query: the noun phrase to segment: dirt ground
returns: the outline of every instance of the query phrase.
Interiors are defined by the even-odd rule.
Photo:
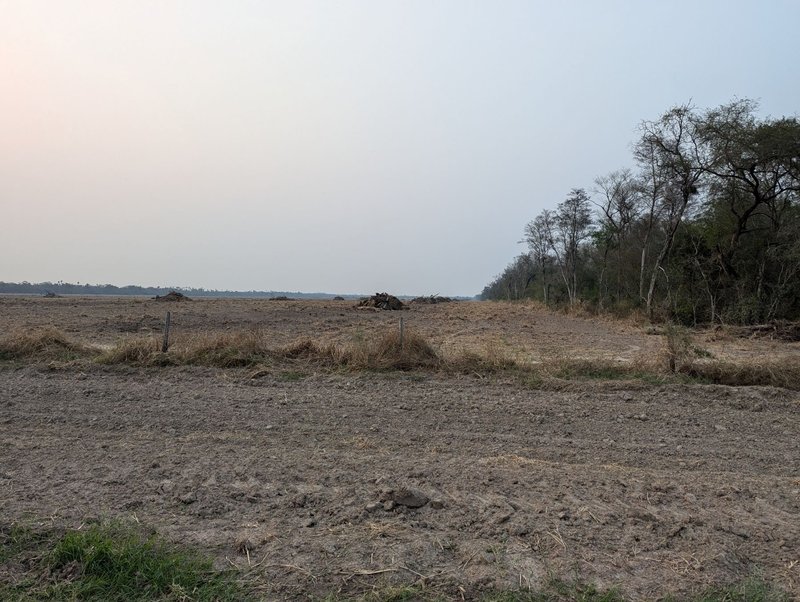
[[[757,574],[800,598],[800,395],[776,388],[586,382],[567,383],[558,390],[531,389],[504,377],[456,376],[422,372],[380,374],[275,372],[253,380],[245,369],[9,366],[0,367],[0,514],[4,520],[52,520],[72,526],[97,517],[129,517],[151,526],[173,540],[193,544],[213,554],[220,566],[234,563],[257,580],[266,599],[306,599],[334,592],[357,593],[385,583],[420,583],[453,599],[470,599],[489,588],[534,587],[552,575],[620,588],[631,600],[652,600],[668,592],[683,593]],[[486,303],[460,303],[418,306],[402,313],[355,310],[352,302],[203,300],[171,305],[136,299],[0,297],[0,331],[52,324],[85,343],[108,344],[135,333],[158,333],[164,310],[172,310],[178,336],[229,329],[262,328],[280,344],[306,336],[334,341],[354,340],[394,326],[400,316],[441,350],[500,346],[508,353],[531,359],[551,355],[628,359],[660,352],[662,341],[634,324],[551,314],[533,306]],[[708,334],[702,340],[716,354],[798,354],[797,345],[770,341],[733,341]]]

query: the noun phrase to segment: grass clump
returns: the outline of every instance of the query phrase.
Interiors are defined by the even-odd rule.
[[[409,370],[423,368],[437,368],[441,366],[441,361],[437,353],[424,337],[412,331],[405,331],[401,340],[399,331],[393,329],[374,340],[361,342],[342,349],[338,355],[338,362],[342,365],[352,369],[385,370]]]
[[[111,348],[101,353],[96,359],[97,363],[106,364],[162,365],[171,364],[171,358],[160,351],[160,342],[154,337],[140,338],[128,338],[119,342]]]
[[[139,528],[117,522],[92,525],[85,529],[57,533],[44,532],[32,537],[30,532],[21,537],[19,532],[7,528],[2,539],[5,563],[19,561],[17,567],[29,567],[16,583],[0,586],[0,598],[19,600],[82,600],[127,601],[164,600],[232,601],[250,599],[248,592],[227,573],[214,572],[210,561],[191,551],[179,549],[153,535],[145,535]]]
[[[318,362],[325,364],[334,364],[338,363],[340,353],[334,345],[323,345],[309,339],[301,339],[277,350],[274,355],[279,359],[290,360],[304,360]]]
[[[564,380],[645,380],[650,381],[663,379],[663,375],[659,375],[657,371],[639,362],[622,362],[605,359],[562,359],[556,362],[551,366],[547,366],[543,369],[553,378]]]
[[[521,368],[514,358],[508,356],[496,342],[488,341],[483,351],[465,350],[448,358],[446,365],[448,369],[465,374],[492,374],[520,369]]]
[[[740,582],[724,586],[711,587],[697,594],[687,597],[666,597],[664,602],[789,602],[791,598],[787,593],[757,576],[753,576]]]
[[[727,361],[693,362],[681,367],[680,372],[703,382],[733,386],[772,386],[795,390],[800,390],[800,360],[785,359],[780,362],[765,362],[757,363],[752,360],[748,363],[736,363]]]
[[[240,331],[234,332],[202,336],[195,339],[182,346],[177,344],[173,354],[178,356],[179,363],[203,365],[223,368],[240,367],[250,367],[266,361],[270,354],[263,334],[259,331]]]
[[[25,331],[19,330],[13,331],[0,339],[0,360],[27,360],[31,359],[71,361],[96,354],[95,350],[76,342],[69,340],[63,332],[53,327],[48,327]]]

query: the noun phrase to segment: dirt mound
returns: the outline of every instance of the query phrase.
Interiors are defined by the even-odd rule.
[[[396,297],[384,292],[385,293],[377,293],[370,297],[361,299],[358,303],[356,307],[364,307],[375,308],[385,310],[400,310],[404,308],[403,303]]]
[[[281,295],[281,296],[270,297],[269,300],[272,301],[292,301],[297,300],[289,297]]]
[[[452,302],[454,301],[452,298],[440,296],[438,295],[425,296],[417,297],[412,299],[411,303],[418,304],[435,304]]]
[[[170,302],[172,301],[176,302],[191,301],[191,299],[182,293],[175,291],[171,291],[167,294],[162,296],[156,295],[153,300],[161,302]]]

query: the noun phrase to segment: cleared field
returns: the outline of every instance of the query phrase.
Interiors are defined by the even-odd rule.
[[[214,555],[219,566],[235,564],[255,580],[266,599],[306,599],[335,592],[357,594],[386,583],[413,583],[451,599],[474,599],[483,590],[535,587],[552,576],[617,587],[630,600],[652,600],[666,593],[687,593],[757,575],[800,597],[800,399],[796,392],[776,388],[591,380],[559,381],[536,387],[511,374],[459,374],[445,371],[373,372],[319,369],[312,364],[276,365],[261,371],[185,366],[164,367],[102,366],[91,363],[6,362],[0,370],[0,512],[4,521],[47,520],[73,526],[100,517],[134,517],[173,540],[195,544]],[[440,353],[499,353],[530,363],[576,357],[631,362],[661,357],[664,341],[634,324],[554,315],[532,306],[482,303],[460,303],[415,307],[402,313],[355,310],[349,302],[199,301],[170,305],[135,299],[40,299],[0,298],[0,330],[53,325],[83,343],[111,345],[121,337],[158,332],[164,311],[172,310],[177,339],[228,330],[259,329],[278,346],[303,338],[343,343],[370,339],[395,326],[400,315]],[[797,343],[739,339],[707,332],[697,342],[716,357],[797,357]]]

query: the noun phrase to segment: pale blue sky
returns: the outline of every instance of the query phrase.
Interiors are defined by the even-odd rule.
[[[74,1],[0,0],[0,281],[53,280],[122,284],[203,286],[209,288],[474,295],[520,251],[523,226],[542,209],[559,203],[574,186],[590,188],[595,177],[630,164],[630,148],[637,124],[687,100],[708,108],[741,97],[759,99],[763,115],[796,115],[800,104],[800,1],[585,1],[581,2],[419,1]]]

